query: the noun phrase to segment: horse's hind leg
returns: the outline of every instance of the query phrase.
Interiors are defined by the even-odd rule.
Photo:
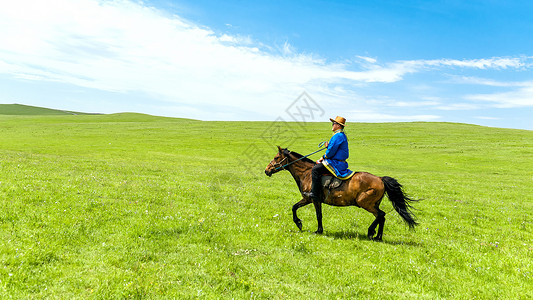
[[[381,241],[383,233],[385,220],[385,214],[387,214],[378,208],[377,208],[375,213],[373,214],[377,217],[375,219],[368,229],[368,238],[371,240]],[[378,225],[379,225],[378,232],[376,236],[374,238],[374,236],[376,232],[375,230]]]
[[[376,232],[375,229],[379,222],[377,216],[376,218],[373,222],[368,229],[368,231],[367,235],[370,240],[373,240],[374,236]]]
[[[375,217],[375,219],[368,229],[368,238],[371,240],[382,240],[385,218],[385,212],[379,209],[380,204],[383,196],[376,193],[376,191],[372,189],[364,193],[361,193],[357,201],[358,205],[362,208],[373,214]],[[378,233],[374,238],[374,236],[376,233],[376,228],[379,224]]]
[[[382,240],[383,230],[384,230],[385,216],[386,213],[382,211],[378,208],[378,215],[377,219],[379,219],[379,225],[378,232],[375,238],[375,240],[380,241]]]
[[[292,210],[293,214],[293,220],[296,225],[299,229],[300,230],[302,230],[302,221],[298,218],[297,214],[297,210],[301,207],[305,206],[311,203],[311,202],[308,198],[304,198],[292,206]]]

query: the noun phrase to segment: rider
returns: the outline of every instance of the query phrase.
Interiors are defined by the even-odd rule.
[[[346,120],[345,118],[338,116],[334,119],[331,118],[333,135],[328,143],[326,144],[327,148],[326,153],[318,160],[316,165],[312,169],[312,187],[310,193],[306,193],[312,200],[317,201],[321,200],[322,191],[321,176],[329,173],[342,180],[350,179],[353,176],[354,172],[348,169],[348,164],[346,160],[349,156],[348,140],[344,131]]]

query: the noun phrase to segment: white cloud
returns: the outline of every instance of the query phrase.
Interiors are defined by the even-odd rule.
[[[376,78],[386,78],[395,79],[392,81],[397,81],[403,78],[406,74],[419,72],[424,70],[447,67],[471,68],[484,70],[489,69],[496,69],[519,68],[525,67],[527,58],[502,58],[494,57],[487,59],[459,60],[446,59],[428,60],[416,60],[400,61],[389,64],[384,67],[379,67],[369,72],[369,73],[378,72],[382,75]],[[385,74],[390,74],[387,76],[383,75]]]
[[[432,107],[440,104],[440,102],[432,101],[397,101],[389,104],[389,106],[396,107]]]
[[[436,106],[435,108],[439,110],[446,110],[450,111],[457,110],[472,110],[481,108],[477,105],[469,103],[448,103],[450,104]]]
[[[190,23],[176,16],[170,17],[156,10],[128,1],[59,0],[51,1],[27,1],[21,0],[3,3],[0,13],[0,72],[9,74],[18,78],[68,83],[83,87],[116,92],[140,92],[180,104],[210,104],[223,103],[240,109],[267,113],[274,105],[276,113],[287,99],[292,99],[305,89],[312,89],[318,79],[340,79],[380,81],[379,76],[347,71],[338,65],[325,64],[323,60],[306,55],[294,54],[294,50],[287,42],[283,48],[283,57],[262,50],[252,44],[251,39],[227,35],[218,36],[212,31]]]
[[[501,118],[494,117],[484,116],[476,116],[475,118],[483,120],[500,120]]]
[[[462,60],[447,59],[433,60],[425,60],[417,61],[417,63],[421,63],[430,66],[441,66],[460,67],[465,68],[488,69],[497,69],[518,68],[525,67],[524,58],[503,58],[493,57],[495,58],[484,59]]]
[[[357,72],[350,72],[348,71],[342,72],[344,78],[357,81],[390,83],[399,81],[403,79],[405,75],[424,71],[434,69],[455,67],[462,68],[468,68],[484,70],[491,69],[513,69],[526,67],[528,58],[524,57],[518,58],[501,58],[495,57],[487,59],[459,60],[446,59],[428,60],[415,60],[399,61],[383,65],[378,65],[376,59],[360,56],[356,56],[363,61],[362,65],[368,70]]]
[[[132,1],[65,0],[43,1],[21,0],[14,1],[0,0],[0,73],[26,80],[60,82],[87,88],[123,93],[143,93],[155,99],[175,104],[179,111],[191,113],[193,117],[243,119],[239,115],[247,112],[262,116],[277,116],[304,90],[328,103],[346,103],[355,95],[343,87],[364,83],[389,83],[401,81],[405,75],[431,69],[456,67],[460,68],[491,69],[520,68],[524,66],[524,58],[496,58],[469,60],[423,60],[401,61],[380,65],[375,58],[360,56],[362,70],[350,70],[353,66],[331,63],[312,55],[299,54],[287,41],[277,55],[249,37],[221,34],[182,19]],[[431,120],[439,117],[430,115],[396,116],[369,113],[360,117],[366,120]],[[226,112],[202,111],[196,107],[208,107],[221,104],[230,109]],[[522,94],[505,95],[510,103],[519,96],[533,97],[527,87],[522,87]],[[491,101],[491,95],[472,95],[471,99]],[[410,106],[411,102],[399,102],[398,106]]]
[[[508,90],[503,92],[500,91],[491,93],[487,93],[471,94],[464,96],[464,99],[472,101],[479,101],[492,103],[492,106],[500,108],[509,108],[533,106],[533,81],[500,81],[491,79],[475,77],[462,76],[460,77],[454,77],[454,83],[461,84],[466,84],[486,86],[498,89],[503,89]],[[477,108],[477,105],[471,105]]]
[[[363,56],[355,56],[359,59],[363,61],[371,64],[375,64],[377,61],[377,59],[369,57]]]
[[[371,111],[352,111],[347,113],[347,119],[353,120],[357,120],[359,122],[397,122],[401,121],[405,122],[414,121],[434,121],[439,119],[442,117],[435,115],[405,115],[393,114],[379,113]]]
[[[499,108],[531,107],[533,107],[533,82],[525,82],[520,84],[521,87],[515,89],[511,91],[505,92],[467,95],[465,99],[476,101],[483,101],[493,103],[493,106]]]
[[[453,79],[453,83],[460,84],[464,84],[481,85],[495,87],[518,87],[527,86],[531,84],[531,82],[523,82],[501,81],[485,78],[474,77],[468,76],[454,76]]]

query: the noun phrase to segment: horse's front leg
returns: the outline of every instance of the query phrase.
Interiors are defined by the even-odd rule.
[[[314,233],[318,234],[322,234],[323,233],[322,216],[322,211],[321,202],[317,201],[313,201],[313,205],[314,203],[317,218],[318,228],[316,232]]]
[[[299,229],[300,230],[302,230],[302,223],[300,219],[298,218],[297,214],[297,210],[302,207],[307,205],[312,202],[307,198],[304,198],[300,200],[300,201],[293,205],[292,209],[293,215],[293,220],[296,225]]]

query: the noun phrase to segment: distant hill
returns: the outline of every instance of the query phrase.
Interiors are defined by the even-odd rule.
[[[40,107],[32,106],[17,104],[0,104],[0,115],[90,115],[90,113],[77,112],[71,111],[59,110]]]

